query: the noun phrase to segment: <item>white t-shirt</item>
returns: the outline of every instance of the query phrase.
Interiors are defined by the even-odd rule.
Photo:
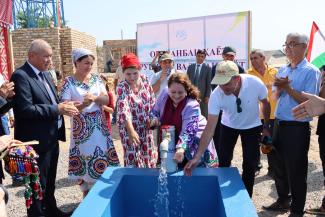
[[[159,91],[155,93],[156,95],[156,97],[157,99],[162,91],[163,90],[168,86],[168,80],[171,74],[175,73],[177,71],[174,69],[172,69],[170,75],[166,77],[162,82],[161,80],[160,87]],[[151,76],[150,84],[153,86],[160,78],[160,74],[161,76],[162,71],[160,71]],[[179,71],[177,72],[181,72],[183,71]]]
[[[267,88],[261,80],[257,77],[252,75],[246,74],[240,74],[242,85],[238,97],[241,101],[242,112],[238,113],[237,111],[236,96],[232,94],[230,95],[225,95],[222,89],[218,86],[212,93],[209,101],[208,108],[209,114],[214,115],[219,115],[220,110],[223,110],[222,116],[221,123],[226,126],[236,129],[249,129],[258,126],[262,124],[259,115],[259,101],[267,98],[268,95]]]

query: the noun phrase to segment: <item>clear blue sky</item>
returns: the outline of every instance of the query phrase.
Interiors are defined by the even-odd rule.
[[[69,27],[89,34],[97,38],[97,45],[102,45],[103,40],[121,39],[121,30],[123,30],[123,39],[134,39],[137,26],[137,23],[142,23],[165,20],[229,13],[243,11],[252,11],[252,47],[268,50],[273,49],[280,49],[284,42],[286,34],[290,32],[302,32],[309,36],[312,23],[312,20],[316,22],[325,35],[325,0],[311,0],[307,1],[303,0],[154,0],[64,0],[64,6],[65,18]]]

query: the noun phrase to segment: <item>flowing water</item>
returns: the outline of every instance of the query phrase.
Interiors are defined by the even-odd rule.
[[[153,214],[157,217],[169,217],[169,191],[167,187],[168,183],[167,175],[166,170],[166,159],[161,159],[161,167],[159,172],[158,183],[158,191],[155,200],[154,207],[155,213]]]

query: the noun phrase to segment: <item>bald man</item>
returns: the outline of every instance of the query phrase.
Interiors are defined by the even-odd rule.
[[[65,141],[65,131],[63,115],[67,115],[72,116],[78,114],[78,109],[71,103],[59,103],[54,84],[48,72],[48,68],[52,61],[52,48],[45,40],[37,39],[32,42],[28,54],[28,59],[25,64],[14,72],[11,79],[15,85],[15,95],[13,101],[13,108],[15,120],[14,138],[22,141],[39,140],[39,145],[33,147],[39,156],[37,160],[40,173],[40,181],[43,191],[43,200],[35,200],[33,197],[33,202],[31,206],[27,211],[28,217],[57,216],[55,217],[69,216],[69,214],[63,212],[58,209],[56,204],[56,200],[54,196],[56,174],[59,151],[59,145],[58,140]]]

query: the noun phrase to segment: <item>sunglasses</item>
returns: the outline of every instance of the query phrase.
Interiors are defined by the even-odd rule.
[[[241,99],[237,97],[236,99],[237,113],[241,113],[242,112],[241,103]]]

